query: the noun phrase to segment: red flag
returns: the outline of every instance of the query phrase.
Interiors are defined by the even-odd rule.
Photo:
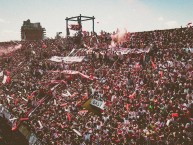
[[[66,106],[67,106],[67,103],[64,103],[60,105],[61,107]]]
[[[153,67],[151,68],[156,69],[156,64],[152,61],[151,60],[152,66]]]
[[[158,72],[160,73],[160,77],[163,77],[163,71]]]
[[[29,120],[29,118],[21,118],[20,121],[25,121]]]
[[[86,94],[85,94],[82,99],[83,100],[87,100],[88,99],[88,95]]]
[[[110,101],[106,101],[105,104],[105,106],[112,106],[112,102]]]
[[[10,76],[10,71],[6,71],[7,76]]]
[[[92,75],[90,75],[90,79],[93,80],[94,78],[94,76]]]
[[[172,113],[172,117],[178,117],[178,113]]]
[[[16,123],[15,123],[13,127],[12,126],[12,131],[16,131],[18,127]]]
[[[131,99],[133,99],[136,95],[136,93],[134,92],[128,97]]]
[[[47,48],[47,45],[43,44],[42,47],[43,48]]]
[[[138,63],[136,63],[135,66],[135,71],[139,71],[141,68],[140,64]]]
[[[15,99],[14,100],[14,104],[17,105],[19,101],[19,99],[17,98]]]
[[[20,120],[13,125],[12,130],[12,131],[16,131],[22,122],[25,121],[29,120],[29,118],[20,118]]]
[[[129,104],[127,102],[126,107],[127,113],[129,110]]]
[[[70,122],[71,121],[71,117],[70,113],[67,112],[68,121]]]
[[[6,83],[10,83],[11,81],[11,80],[10,76],[7,76]]]
[[[80,99],[76,104],[77,107],[81,106],[82,101]]]

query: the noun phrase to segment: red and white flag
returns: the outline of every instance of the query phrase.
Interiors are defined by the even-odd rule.
[[[10,83],[11,82],[10,73],[9,71],[6,71],[6,75],[3,76],[3,81],[2,82],[3,84],[8,83]]]
[[[7,81],[7,77],[8,76],[4,75],[2,83],[5,84]]]

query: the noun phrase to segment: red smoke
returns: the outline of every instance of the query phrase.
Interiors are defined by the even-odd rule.
[[[128,30],[124,29],[124,30],[117,29],[116,33],[111,35],[111,39],[112,39],[111,43],[111,47],[114,47],[118,45],[122,45],[124,42],[128,42],[129,41],[130,33],[126,31]]]

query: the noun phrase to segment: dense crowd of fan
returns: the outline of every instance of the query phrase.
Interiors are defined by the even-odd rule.
[[[29,111],[35,108],[42,98],[49,96],[29,117],[27,121],[30,125],[32,129],[40,139],[43,144],[72,145],[95,144],[99,145],[114,144],[126,145],[141,144],[159,144],[168,145],[177,144],[192,145],[193,139],[193,54],[189,48],[193,48],[193,27],[167,30],[158,30],[146,32],[127,33],[121,43],[115,42],[115,47],[121,47],[133,49],[137,48],[143,50],[148,48],[150,50],[145,53],[129,53],[125,54],[117,53],[112,49],[108,49],[112,41],[111,34],[104,32],[97,36],[86,34],[81,38],[51,39],[40,41],[17,42],[22,45],[21,49],[15,51],[0,57],[0,72],[10,77],[6,83],[1,83],[0,88],[0,103],[8,108],[16,117],[15,123],[21,118],[25,118]],[[83,47],[87,51],[78,51],[76,56],[86,56],[82,62],[74,63],[56,63],[49,60],[52,56],[66,56],[71,52],[73,48],[78,49]],[[105,101],[105,108],[101,113],[101,115],[97,115],[92,112],[87,111],[81,106],[91,97]],[[94,77],[94,79],[88,79],[77,75],[73,75],[58,73],[53,73],[57,70],[73,70],[78,71],[86,75]],[[3,75],[0,79],[2,81]],[[60,82],[57,84],[53,82]]]

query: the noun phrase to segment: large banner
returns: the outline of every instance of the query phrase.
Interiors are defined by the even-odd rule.
[[[61,73],[74,75],[79,74],[81,77],[92,80],[96,77],[92,76],[89,76],[82,73],[78,71],[70,70],[64,70],[62,71],[50,71],[48,72],[55,73]]]
[[[78,74],[80,72],[72,70],[66,70],[60,71],[56,70],[58,71],[49,71],[53,73],[58,73],[71,74]]]
[[[123,54],[121,55],[125,54],[128,54],[130,50],[128,49],[130,48],[113,48],[112,50],[118,54]]]
[[[104,110],[105,102],[103,101],[95,100],[97,99],[92,99],[90,103],[92,105],[103,110]]]
[[[75,62],[82,62],[85,56],[73,56],[69,57],[69,56],[66,57],[54,56],[49,59],[50,60],[56,62],[63,62],[61,61],[66,62],[72,62],[70,63]]]
[[[138,54],[143,53],[149,53],[150,49],[150,47],[147,47],[143,49],[133,48],[134,49],[129,48],[125,48],[119,47],[121,48],[112,48],[111,50],[117,53],[117,54],[121,54],[124,55],[122,54],[134,53]]]
[[[81,29],[82,27],[82,25],[80,24],[75,25],[77,24],[71,24],[70,26],[69,24],[69,29],[77,31]]]

